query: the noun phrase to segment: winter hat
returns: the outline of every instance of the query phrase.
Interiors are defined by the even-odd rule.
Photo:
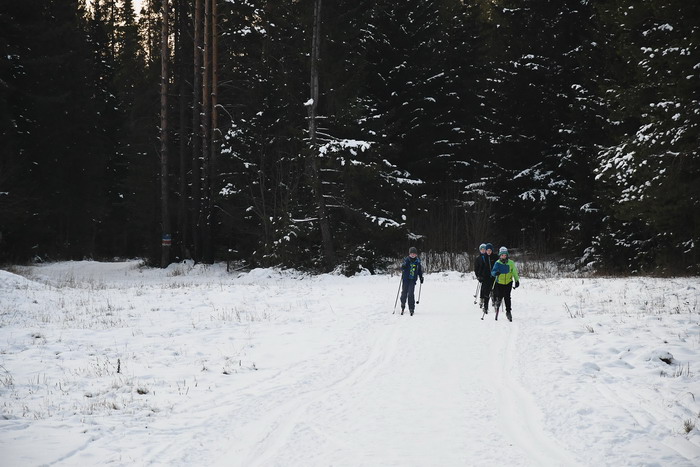
[[[503,246],[499,248],[498,256],[499,254],[499,256],[503,254],[508,255],[508,251],[506,247],[504,246]]]
[[[414,247],[410,247],[409,250],[409,254],[413,253],[417,254],[418,252],[416,248]]]
[[[494,249],[492,244],[491,243],[487,243],[486,242],[485,247],[487,250],[490,249],[493,251],[493,249]]]
[[[486,249],[486,244],[482,243],[481,245],[480,243],[479,250]]]

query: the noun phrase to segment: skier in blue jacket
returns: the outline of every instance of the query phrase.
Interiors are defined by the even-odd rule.
[[[421,262],[416,248],[412,246],[409,250],[409,256],[405,258],[402,264],[402,290],[400,300],[401,298],[401,313],[403,315],[407,299],[408,300],[409,310],[411,317],[414,313],[415,309],[415,295],[414,293],[417,280],[420,279],[421,285],[424,280]]]

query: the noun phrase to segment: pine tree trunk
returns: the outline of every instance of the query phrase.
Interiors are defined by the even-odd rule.
[[[186,130],[187,126],[187,89],[185,77],[186,70],[185,57],[186,18],[184,0],[177,0],[177,26],[176,30],[177,56],[177,67],[179,91],[179,173],[179,193],[178,216],[180,253],[183,259],[189,257],[188,249],[189,245],[189,233],[187,201],[188,197],[188,162]]]
[[[309,119],[309,129],[311,152],[308,157],[311,180],[316,200],[321,233],[324,258],[326,269],[331,270],[335,265],[336,261],[331,230],[323,192],[323,188],[316,159],[317,145],[317,138],[316,134],[317,126],[317,110],[319,90],[318,64],[320,53],[321,0],[315,0],[314,7],[310,84],[311,100],[308,107]]]
[[[209,207],[210,219],[210,240],[213,246],[214,236],[214,221],[216,217],[214,209],[214,196],[218,189],[218,181],[219,177],[218,166],[218,159],[220,146],[219,142],[218,113],[217,104],[218,106],[218,36],[217,25],[218,21],[217,14],[217,0],[212,0],[211,23],[211,119],[211,139],[210,172],[210,203]]]
[[[161,141],[160,154],[161,174],[160,172],[161,204],[161,226],[162,230],[161,253],[161,267],[165,267],[169,264],[171,239],[169,210],[168,201],[168,119],[167,115],[168,109],[168,103],[167,99],[168,87],[168,0],[163,0],[162,5],[161,51],[161,128],[160,137]]]
[[[204,60],[202,90],[202,97],[203,117],[201,126],[202,142],[202,200],[201,207],[202,229],[202,246],[203,260],[208,263],[213,262],[211,240],[211,190],[210,155],[211,101],[211,26],[212,0],[205,0],[204,35]]]
[[[200,225],[201,185],[201,141],[200,137],[201,117],[201,103],[202,31],[201,25],[202,21],[201,13],[202,7],[202,0],[195,0],[194,25],[194,53],[193,66],[192,143],[192,187],[191,191],[192,201],[191,209],[193,252],[193,259],[199,262],[201,253]]]

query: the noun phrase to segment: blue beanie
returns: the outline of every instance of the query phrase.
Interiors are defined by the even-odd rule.
[[[479,250],[486,249],[486,244],[482,243],[481,245],[480,243]]]
[[[490,249],[493,251],[493,245],[490,243],[486,243],[485,247],[487,250]]]

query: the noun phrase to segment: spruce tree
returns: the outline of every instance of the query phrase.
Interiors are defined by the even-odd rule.
[[[601,266],[622,268],[627,271],[697,272],[698,256],[700,189],[697,182],[700,174],[700,113],[700,91],[697,58],[700,45],[700,25],[691,19],[699,18],[700,8],[696,3],[673,1],[660,5],[652,1],[635,2],[621,0],[600,6],[604,25],[621,61],[616,68],[615,83],[605,92],[605,104],[614,111],[611,117],[613,142],[600,152],[597,173],[601,199],[606,207],[604,224],[596,240],[596,248],[591,253]],[[605,250],[615,249],[620,260],[612,264],[606,262]]]
[[[500,9],[494,10],[493,18],[500,32],[497,43],[498,65],[493,68],[494,92],[490,94],[497,124],[493,145],[493,157],[500,171],[491,180],[498,199],[495,205],[499,230],[502,234],[501,241],[537,250],[542,253],[567,247],[573,256],[581,254],[590,243],[590,223],[585,220],[593,211],[592,171],[596,147],[604,138],[604,111],[598,98],[599,84],[607,79],[603,70],[605,47],[595,27],[596,17],[590,4],[572,0],[565,2],[527,2],[526,7],[516,2],[505,2]]]

